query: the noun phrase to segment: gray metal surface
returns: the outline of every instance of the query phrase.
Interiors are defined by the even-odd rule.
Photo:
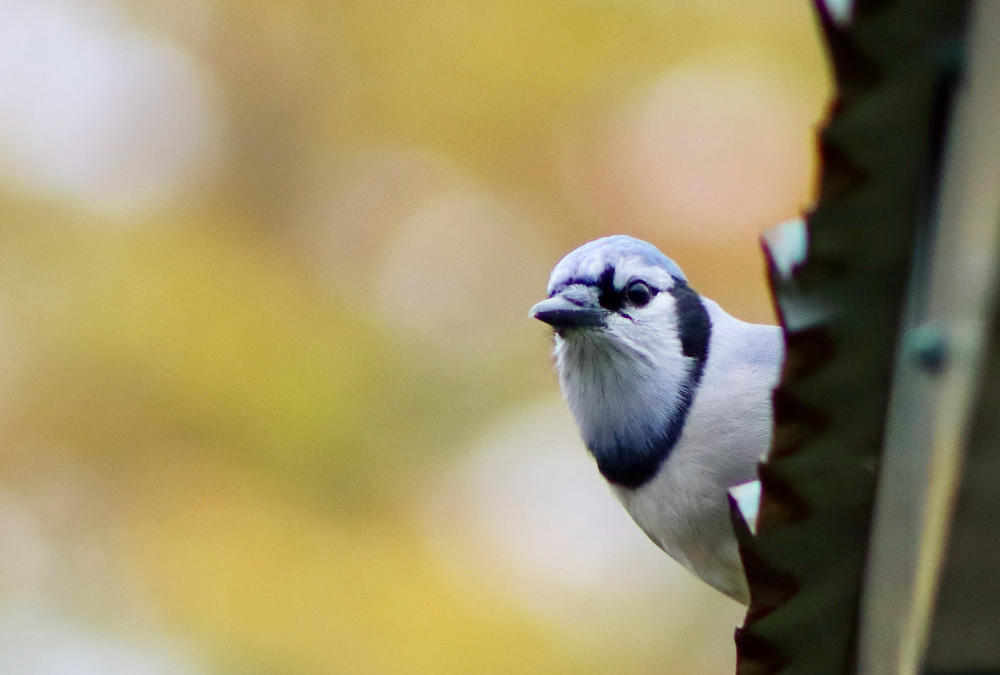
[[[965,450],[971,435],[972,447],[953,534],[952,563],[941,587],[943,596],[935,626],[929,663],[941,667],[982,665],[990,659],[973,656],[980,651],[993,655],[993,669],[1000,668],[1000,570],[995,569],[1000,546],[1000,501],[994,486],[1000,466],[995,455],[996,434],[989,441],[997,383],[980,382],[980,374],[996,372],[986,358],[996,358],[998,352],[986,348],[994,319],[1000,218],[1000,35],[1000,3],[990,0],[974,3],[970,21],[967,66],[956,91],[956,104],[948,125],[948,143],[936,219],[916,240],[917,263],[912,276],[907,313],[898,353],[885,452],[882,461],[860,626],[858,672],[864,675],[920,673],[926,648]],[[993,611],[983,614],[974,589],[992,589]],[[971,639],[977,631],[990,640]],[[992,570],[982,569],[992,555]]]

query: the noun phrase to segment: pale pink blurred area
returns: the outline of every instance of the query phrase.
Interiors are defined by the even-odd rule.
[[[553,250],[544,243],[545,229],[498,198],[470,191],[432,199],[399,223],[395,235],[384,250],[375,300],[381,319],[411,339],[420,339],[430,356],[439,351],[443,360],[468,359],[477,360],[508,352],[523,331],[525,306],[530,306],[537,292],[537,282],[530,274],[549,261],[541,252]]]
[[[603,182],[617,186],[628,218],[647,230],[667,229],[683,237],[724,238],[745,223],[769,224],[787,214],[788,203],[805,206],[811,179],[809,136],[788,134],[789,129],[809,130],[816,113],[801,86],[782,77],[779,64],[753,63],[753,53],[716,54],[674,67],[649,87],[638,93],[616,120],[608,138],[610,171]]]
[[[615,108],[587,112],[563,134],[556,163],[562,195],[598,233],[624,232],[653,241],[691,273],[695,287],[749,321],[773,322],[769,301],[760,282],[762,269],[756,240],[763,229],[808,209],[814,189],[814,135],[826,89],[826,79],[746,47],[704,52],[673,64],[655,79],[640,82],[620,97]]]
[[[222,0],[0,0],[0,240],[0,628],[0,671],[50,673],[486,674],[731,673],[740,607],[710,590],[657,550],[616,504],[583,447],[557,390],[548,330],[527,316],[559,258],[587,240],[615,232],[652,241],[683,268],[695,288],[745,320],[774,321],[757,240],[762,230],[809,207],[815,184],[815,129],[827,105],[830,81],[807,3],[608,0],[229,2]]]
[[[360,309],[373,308],[374,299],[369,291],[376,286],[381,272],[380,258],[388,242],[412,214],[443,194],[470,189],[469,180],[460,167],[448,161],[445,156],[412,148],[386,147],[346,155],[325,158],[309,177],[302,181],[300,198],[294,202],[292,219],[297,242],[317,279],[332,292]]]

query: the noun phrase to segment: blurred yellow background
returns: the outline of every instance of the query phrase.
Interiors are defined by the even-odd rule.
[[[830,94],[828,74],[808,3],[687,0],[370,0],[239,2],[216,0],[6,0],[0,11],[0,543],[0,671],[21,674],[305,675],[727,673],[733,666],[732,632],[742,609],[693,579],[651,545],[613,500],[580,442],[558,393],[546,328],[526,317],[559,257],[586,240],[620,231],[652,240],[683,267],[694,287],[746,320],[773,321],[756,237],[764,227],[800,213],[812,199],[815,165],[812,135]]]

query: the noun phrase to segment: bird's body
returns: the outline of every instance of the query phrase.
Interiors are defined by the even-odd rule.
[[[743,323],[691,289],[679,268],[652,245],[622,235],[592,241],[569,254],[553,269],[548,298],[534,307],[531,314],[555,327],[556,359],[561,387],[586,443],[600,470],[634,520],[660,548],[712,586],[739,601],[747,602],[747,588],[729,517],[727,488],[756,478],[756,464],[769,446],[772,422],[771,394],[783,360],[783,341],[779,327]]]

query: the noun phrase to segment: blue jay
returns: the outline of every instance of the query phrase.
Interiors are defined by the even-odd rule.
[[[727,489],[756,478],[756,464],[769,448],[772,426],[772,391],[777,383],[785,350],[780,328],[747,323],[730,316],[716,303],[700,296],[688,284],[682,270],[652,244],[618,234],[590,242],[569,253],[551,272],[547,298],[530,309],[530,315],[554,327],[555,356],[561,389],[597,467],[636,523],[660,548],[707,583],[737,601],[748,603],[748,590],[730,520]]]

